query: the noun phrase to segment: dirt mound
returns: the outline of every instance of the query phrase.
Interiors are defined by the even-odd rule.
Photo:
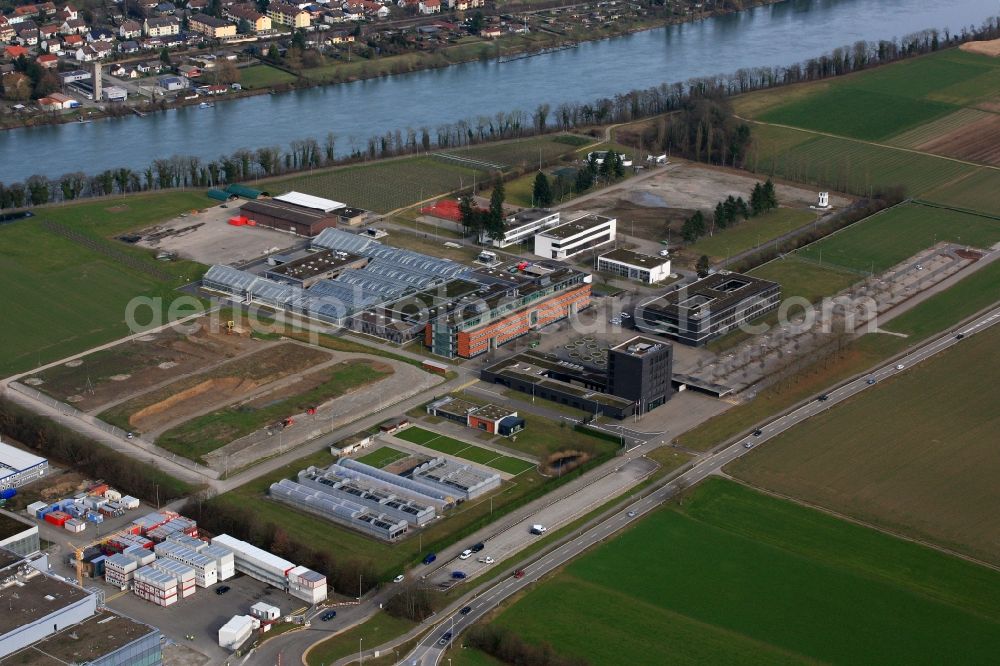
[[[555,451],[548,456],[542,466],[542,472],[547,475],[559,475],[567,473],[579,467],[589,461],[592,457],[590,453],[575,450]]]
[[[63,365],[70,368],[78,367],[84,363],[81,359],[77,359],[69,361]]]
[[[23,380],[24,385],[35,386],[42,385],[45,381],[40,378],[36,377],[31,377]]]
[[[257,387],[257,382],[236,377],[226,377],[206,380],[192,387],[173,395],[166,399],[139,410],[130,416],[129,423],[140,431],[148,432],[168,423],[184,421],[196,412],[203,410],[207,402],[215,402],[250,391]]]
[[[990,56],[996,57],[1000,56],[1000,38],[994,40],[978,41],[968,42],[959,46],[960,50]]]

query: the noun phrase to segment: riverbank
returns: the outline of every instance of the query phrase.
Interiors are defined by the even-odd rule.
[[[369,59],[351,55],[348,62],[339,61],[308,69],[290,69],[281,63],[260,59],[257,64],[239,69],[241,74],[259,68],[269,68],[296,78],[273,85],[246,86],[241,90],[232,90],[210,101],[218,103],[262,95],[270,95],[344,83],[350,83],[444,68],[477,61],[502,64],[573,48],[583,43],[604,41],[666,27],[702,21],[718,16],[728,15],[778,3],[783,0],[756,0],[741,9],[716,8],[678,16],[657,16],[642,20],[613,21],[566,34],[544,29],[528,33],[510,33],[496,39],[469,36],[447,47],[431,51],[414,50],[399,54]],[[184,99],[179,97],[169,101],[163,99],[101,108],[83,107],[60,115],[8,116],[0,117],[0,129],[6,130],[87,122],[130,115],[145,115],[199,104],[206,98]],[[591,3],[580,3],[559,8],[589,7]],[[267,42],[262,42],[262,52],[266,47]]]

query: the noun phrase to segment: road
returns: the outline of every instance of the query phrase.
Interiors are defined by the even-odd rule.
[[[404,660],[405,665],[432,666],[438,663],[443,653],[458,635],[508,598],[531,585],[544,575],[562,566],[591,547],[610,537],[636,519],[657,508],[677,492],[696,484],[761,444],[810,418],[947,349],[961,342],[956,333],[966,337],[980,332],[1000,322],[1000,306],[968,323],[923,344],[904,356],[868,374],[838,386],[825,394],[825,399],[815,399],[759,428],[757,434],[747,434],[699,462],[686,472],[666,483],[659,489],[604,519],[595,526],[543,556],[537,561],[523,567],[524,578],[509,577],[481,591],[468,605],[472,609],[464,615],[457,611],[444,617]],[[446,632],[450,633],[450,640],[442,639]]]

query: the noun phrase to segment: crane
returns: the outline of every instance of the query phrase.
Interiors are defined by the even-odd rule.
[[[78,546],[71,542],[67,542],[70,548],[74,551],[76,576],[78,585],[82,588],[84,586],[83,581],[83,554],[85,550],[93,546],[100,545],[117,537],[122,535],[131,534],[130,528],[124,528],[98,538],[91,541],[85,544]]]

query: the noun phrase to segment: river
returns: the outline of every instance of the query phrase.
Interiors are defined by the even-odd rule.
[[[336,134],[338,154],[365,147],[368,136],[389,130],[426,127],[432,129],[440,124],[519,108],[529,112],[539,104],[589,100],[694,77],[733,72],[742,67],[788,65],[861,40],[889,39],[928,28],[950,28],[953,32],[980,23],[998,11],[997,0],[790,0],[724,16],[582,44],[575,48],[505,63],[475,62],[433,70],[218,103],[213,109],[189,107],[139,117],[135,116],[91,122],[0,131],[0,182],[12,183],[35,173],[55,177],[77,170],[91,174],[110,168],[144,169],[155,159],[181,154],[210,160],[238,149],[277,145],[287,147],[290,141],[312,136],[321,142],[328,131]]]

